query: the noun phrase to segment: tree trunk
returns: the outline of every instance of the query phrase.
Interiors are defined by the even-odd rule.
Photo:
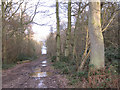
[[[76,20],[74,32],[74,37],[73,50],[73,60],[76,59],[76,47],[77,37],[76,33],[77,35],[77,28],[79,24],[79,19],[80,11],[80,7],[81,1],[79,4],[78,12],[78,16],[77,14]]]
[[[90,2],[89,5],[89,26],[88,24],[89,30],[90,43],[91,51],[90,60],[90,64],[94,66],[94,68],[99,69],[103,68],[104,66],[105,61],[104,60],[104,44],[103,37],[101,29],[101,18],[100,14],[101,16],[100,11],[101,11],[100,8],[100,0],[97,2]]]
[[[69,56],[70,52],[70,48],[71,44],[70,42],[71,34],[71,0],[69,0],[68,3],[68,28],[66,32],[66,43],[65,52],[65,56]]]
[[[87,53],[89,42],[88,44],[89,39],[88,41],[89,37],[88,36],[88,30],[87,28],[86,40],[86,44],[84,53],[82,57],[82,61],[79,68],[78,67],[78,71],[82,71],[83,68],[87,59],[89,56],[90,51]]]
[[[57,37],[56,43],[57,41],[57,61],[61,60],[60,59],[60,36],[59,23],[59,9],[58,0],[56,0],[56,14],[57,26],[57,36],[56,39]]]
[[[6,47],[7,44],[5,43],[7,42],[6,39],[6,35],[5,22],[5,18],[4,11],[5,13],[4,8],[4,3],[5,2],[1,1],[2,7],[1,5],[2,15],[2,55],[3,63],[7,62],[7,58]]]

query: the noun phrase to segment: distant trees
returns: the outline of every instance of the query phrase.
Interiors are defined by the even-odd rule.
[[[32,38],[33,38],[32,26],[31,23],[33,20],[35,16],[37,11],[36,12],[39,3],[37,3],[35,7],[35,11],[32,15],[32,16],[29,15],[25,12],[28,10],[27,5],[28,2],[20,1],[16,2],[12,2],[12,0],[3,2],[3,0],[1,7],[2,11],[2,59],[3,63],[11,63],[15,62],[19,60],[27,59],[27,58],[36,56],[40,54],[41,54],[41,49],[42,45],[41,41],[40,43],[35,42]],[[38,50],[40,51],[37,51]]]
[[[56,42],[57,44],[56,39],[56,33],[51,32],[46,41],[47,52],[47,56],[50,57],[56,56],[57,46]]]
[[[80,1],[78,10],[77,14],[78,14],[76,18],[75,26],[74,33],[74,37],[73,50],[73,54],[72,52],[73,56],[73,59],[77,58],[76,57],[76,46],[77,38],[76,40],[77,36],[76,33],[77,35],[77,31],[76,31],[78,27],[79,23],[79,19],[80,11],[81,5],[80,7],[81,3]]]

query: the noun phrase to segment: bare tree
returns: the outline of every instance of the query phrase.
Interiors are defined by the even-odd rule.
[[[57,61],[61,60],[60,59],[60,31],[59,18],[59,7],[58,0],[56,0],[56,14],[57,26],[57,37],[56,35],[57,41],[56,39],[57,47],[57,53],[56,51],[57,55]]]
[[[71,32],[71,0],[69,0],[68,3],[68,27],[66,33],[66,45],[65,52],[65,56],[69,56],[70,52],[70,48],[71,44],[70,42]]]

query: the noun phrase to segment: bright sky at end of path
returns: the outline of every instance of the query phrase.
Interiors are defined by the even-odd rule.
[[[46,26],[42,27],[41,27],[37,25],[33,25],[33,28],[32,26],[34,34],[33,39],[39,42],[40,41],[42,41],[46,39],[49,34],[50,29],[49,31],[50,28]]]
[[[32,25],[32,29],[34,33],[33,39],[39,42],[40,41],[45,41],[46,40],[48,35],[49,35],[51,27],[55,26],[54,27],[55,29],[56,25],[56,18],[55,9],[56,11],[54,4],[55,6],[55,0],[50,1],[48,0],[43,1],[45,2],[41,1],[40,3],[40,7],[38,7],[37,11],[39,11],[39,13],[37,13],[34,19],[34,22],[37,23]],[[43,24],[45,25],[40,25],[42,26],[38,25],[36,25],[39,24]],[[51,7],[52,6],[54,7]]]
[[[34,35],[33,39],[39,42],[40,41],[44,41],[46,40],[48,35],[49,35],[51,27],[53,28],[53,31],[56,31],[56,9],[55,4],[56,6],[56,0],[50,0],[52,1],[46,0],[40,0],[40,4],[37,10],[39,13],[37,13],[34,19],[34,22],[38,24],[33,24],[32,27],[33,33],[34,31]],[[62,24],[66,25],[64,26],[67,27],[67,20],[68,22],[67,17],[67,12],[66,8],[65,10],[61,10],[63,9],[61,8],[62,6],[61,7],[59,3],[59,10],[60,24],[64,23]],[[74,21],[73,17],[72,20],[73,21]],[[41,25],[36,25],[39,24]],[[31,2],[33,2],[32,0]]]
[[[46,47],[44,45],[42,48],[42,54],[47,54]]]

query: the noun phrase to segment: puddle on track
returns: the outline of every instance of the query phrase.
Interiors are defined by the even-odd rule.
[[[33,72],[35,73],[31,73],[30,76],[34,78],[35,80],[39,80],[39,82],[37,86],[37,88],[47,88],[47,86],[42,82],[45,81],[40,78],[44,78],[52,74],[51,72]]]
[[[44,67],[48,65],[44,64],[42,66]]]
[[[38,68],[33,69],[36,70],[33,72],[41,72],[41,70],[42,69]]]
[[[42,82],[45,81],[40,78],[44,78],[53,74],[50,72],[41,72],[41,68],[40,67],[36,67],[34,70],[34,72],[29,75],[35,79],[35,80],[39,80],[39,82],[37,86],[37,88],[47,88],[47,86]],[[40,66],[44,67],[48,65],[46,65],[47,61],[45,59],[43,62],[42,60],[42,65]]]
[[[36,78],[40,78],[45,77],[51,75],[51,73],[49,72],[33,72],[35,73],[31,73],[30,76]]]
[[[38,88],[47,88],[47,87],[43,82],[43,80],[40,80],[39,85],[38,83]]]
[[[41,64],[44,64],[48,62],[45,60],[41,62],[43,63]]]
[[[47,72],[35,72],[29,75],[35,78],[37,78],[38,76],[38,78],[42,77],[46,77],[47,76]]]

